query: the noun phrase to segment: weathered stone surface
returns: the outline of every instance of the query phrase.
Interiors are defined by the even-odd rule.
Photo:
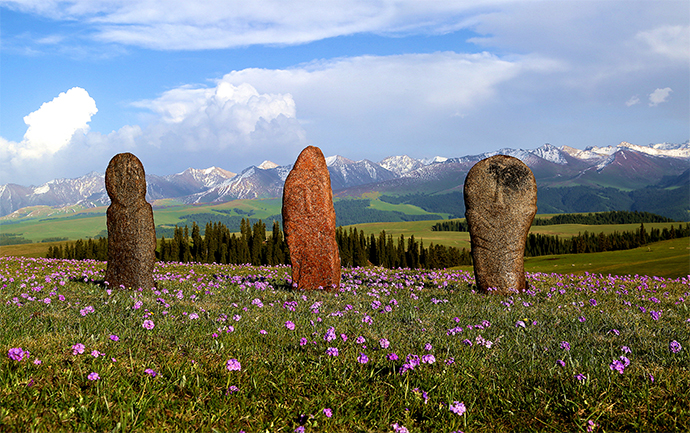
[[[107,211],[108,247],[108,257],[106,275],[106,281],[113,287],[123,286],[127,288],[154,288],[153,274],[156,244],[155,229],[152,208],[145,198],[146,192],[146,184],[144,168],[139,159],[131,153],[122,153],[114,156],[107,167],[105,178],[106,190],[112,202]]]
[[[516,158],[502,155],[497,155],[478,162],[467,174],[464,187],[465,213],[469,228],[471,240],[471,248],[477,285],[480,290],[494,290],[503,295],[527,289],[524,270],[524,248],[530,227],[537,210],[537,187],[533,173],[523,162]]]
[[[282,215],[285,235],[289,250],[292,267],[292,280],[301,289],[313,290],[321,287],[327,290],[340,286],[341,268],[338,247],[335,239],[336,219],[332,196],[329,173],[323,153],[318,147],[309,146],[302,151],[287,178],[284,185]]]

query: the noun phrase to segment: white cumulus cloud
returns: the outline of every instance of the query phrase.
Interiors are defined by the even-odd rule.
[[[148,109],[157,115],[156,119],[146,128],[142,142],[161,147],[191,150],[232,148],[241,153],[255,150],[254,147],[266,137],[260,137],[272,130],[282,137],[285,133],[284,128],[293,130],[293,141],[301,141],[302,132],[296,120],[296,105],[291,94],[260,94],[252,85],[245,83],[235,85],[221,81],[213,88],[204,87],[184,86],[167,91],[157,99],[137,102],[135,106]]]
[[[649,106],[656,106],[662,103],[666,102],[669,96],[672,91],[672,89],[668,87],[662,89],[658,88],[653,92],[649,96]]]
[[[266,69],[250,68],[226,74],[221,81],[236,86],[247,82],[264,92],[290,92],[298,106],[299,118],[308,132],[309,142],[326,147],[325,152],[348,154],[354,142],[367,147],[370,159],[391,155],[391,145],[409,152],[420,143],[428,142],[431,133],[452,134],[457,128],[456,119],[469,115],[476,116],[492,104],[500,103],[502,96],[500,87],[525,74],[544,75],[559,69],[562,65],[536,57],[514,57],[508,60],[487,53],[463,54],[452,52],[439,52],[426,54],[409,54],[386,56],[362,56],[310,63],[287,69]]]
[[[5,140],[0,144],[5,152],[5,158],[24,160],[37,159],[54,154],[67,146],[75,133],[79,131],[86,133],[89,128],[88,123],[98,110],[95,102],[83,88],[75,87],[65,92],[61,93],[51,101],[42,104],[40,108],[24,117],[24,121],[28,127],[22,141],[18,143]]]

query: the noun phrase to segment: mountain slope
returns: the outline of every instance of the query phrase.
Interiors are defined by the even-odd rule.
[[[497,151],[454,158],[437,157],[427,160],[417,160],[406,155],[389,157],[377,163],[365,159],[356,161],[337,155],[326,158],[332,187],[337,196],[358,197],[367,192],[377,192],[396,195],[413,193],[440,194],[461,191],[466,174],[477,161],[501,153],[519,158],[532,169],[540,189],[584,186],[591,188],[612,188],[629,191],[656,185],[664,179],[673,178],[687,170],[690,163],[690,142],[679,144],[658,144],[643,146],[622,142],[616,146],[590,147],[580,150],[565,146],[559,147],[548,144],[529,150],[504,148]],[[190,168],[180,173],[165,176],[147,175],[147,199],[151,201],[171,198],[186,203],[219,203],[241,198],[281,197],[282,186],[292,166],[279,166],[267,160],[259,166],[250,166],[238,175],[215,166],[201,170]],[[77,205],[83,208],[106,205],[110,202],[104,187],[104,175],[93,172],[76,179],[57,179],[37,187],[28,187],[11,184],[0,186],[0,218],[28,206],[46,206],[61,208]]]

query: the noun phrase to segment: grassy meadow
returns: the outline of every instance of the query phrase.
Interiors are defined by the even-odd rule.
[[[123,289],[104,285],[104,262],[0,257],[0,351],[0,431],[131,431],[328,432],[690,431],[690,307],[690,279],[581,274],[529,273],[530,291],[506,297],[474,292],[472,275],[461,270],[419,271],[372,268],[343,269],[343,286],[335,293],[293,290],[288,267],[157,263],[154,276],[158,288]]]

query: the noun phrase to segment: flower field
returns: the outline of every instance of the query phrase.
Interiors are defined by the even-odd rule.
[[[317,432],[632,431],[690,431],[690,280],[639,276],[529,274],[530,291],[508,297],[474,292],[473,275],[460,271],[387,270],[378,268],[344,269],[342,289],[335,293],[293,290],[287,267],[158,263],[155,270],[156,289],[129,289],[107,286],[103,262],[3,257],[0,266],[0,431],[142,431]]]

